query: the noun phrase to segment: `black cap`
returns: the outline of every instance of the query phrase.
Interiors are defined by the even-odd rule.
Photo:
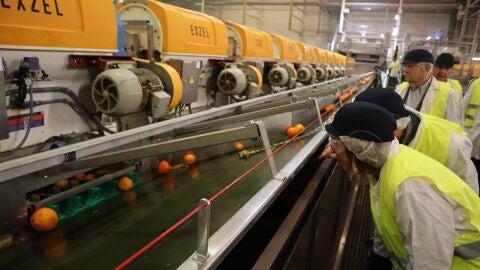
[[[433,56],[430,52],[424,49],[415,49],[407,52],[404,57],[402,63],[403,64],[418,63],[423,62],[430,63],[434,64]]]
[[[454,57],[452,54],[448,53],[443,53],[439,55],[438,56],[435,61],[434,66],[442,68],[446,68],[449,69],[453,67],[454,63]]]
[[[360,101],[368,102],[376,104],[384,108],[390,112],[394,117],[396,119],[409,116],[409,113],[405,107],[401,96],[392,89],[382,88],[370,88],[365,90],[359,94],[355,98],[355,102]]]
[[[357,101],[358,102],[349,103],[343,106],[338,110],[330,124],[326,124],[325,127],[328,133],[334,136],[347,136],[367,141],[376,142],[383,142],[392,141],[394,137],[393,133],[396,128],[396,122],[392,115],[386,110],[384,108],[372,103]]]

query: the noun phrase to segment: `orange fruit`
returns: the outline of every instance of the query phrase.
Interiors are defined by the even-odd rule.
[[[288,128],[286,133],[289,138],[292,138],[297,135],[300,131],[297,127],[293,126]]]
[[[235,150],[240,151],[244,150],[244,145],[241,143],[237,143],[239,142],[235,143],[234,148],[235,146]]]
[[[40,232],[45,232],[50,231],[56,228],[58,224],[58,215],[53,209],[46,207],[36,209],[30,218],[30,223],[32,227],[36,230]]]
[[[93,174],[86,174],[83,179],[83,180],[90,181],[95,179],[95,175]]]
[[[299,129],[300,132],[304,130],[305,128],[302,124],[298,124],[294,126],[298,129]]]
[[[167,161],[163,160],[157,164],[157,172],[160,174],[167,174],[170,170],[170,165]]]
[[[69,182],[68,179],[63,179],[58,181],[53,185],[61,188],[68,186]]]
[[[76,175],[75,174],[74,179],[81,180],[85,177],[85,173],[80,173]]]
[[[193,153],[186,153],[183,158],[185,164],[190,165],[192,165],[196,163],[197,159],[195,154]]]
[[[127,191],[133,188],[133,181],[129,178],[125,176],[122,176],[117,183],[117,187],[118,189],[123,191]]]

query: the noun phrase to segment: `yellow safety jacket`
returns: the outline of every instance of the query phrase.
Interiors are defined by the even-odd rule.
[[[467,128],[471,128],[473,125],[478,109],[480,105],[480,79],[477,79],[474,83],[473,88],[469,91],[473,91],[468,102],[464,117],[464,126]]]
[[[424,154],[438,161],[443,164],[446,164],[449,149],[451,133],[454,132],[464,136],[468,136],[466,132],[462,130],[462,127],[458,124],[435,117],[424,113],[420,113],[421,118],[423,123],[422,124],[417,132],[417,139],[414,145],[410,145],[411,147]],[[437,143],[440,139],[442,143]]]
[[[454,201],[463,208],[470,223],[476,232],[465,232],[455,238],[454,245],[454,255],[451,269],[459,270],[480,269],[480,250],[478,246],[480,242],[480,200],[475,192],[452,172],[445,167],[422,154],[403,145],[400,145],[400,151],[389,158],[382,168],[379,183],[379,213],[377,214],[373,193],[373,182],[370,189],[371,209],[376,228],[380,235],[386,248],[394,257],[391,258],[395,269],[403,269],[401,261],[406,261],[408,254],[404,244],[404,239],[398,228],[396,221],[395,196],[396,191],[403,181],[409,178],[420,178],[432,184],[441,192]]]
[[[463,96],[463,92],[462,87],[459,81],[458,80],[450,79],[449,78],[449,82],[452,89],[454,89],[457,95],[458,101],[461,102]]]
[[[400,66],[398,62],[392,62],[391,65],[391,70],[394,71],[400,71]]]
[[[435,116],[442,118],[445,118],[446,107],[447,105],[448,96],[450,89],[450,85],[444,82],[438,81],[439,87],[438,89],[434,89],[436,95],[427,114]],[[408,82],[402,82],[398,88],[397,93],[399,93],[403,98],[405,94],[405,92],[408,88],[409,84]]]
[[[400,67],[399,63],[395,61],[396,62],[392,62],[391,65],[391,72],[394,73],[399,74],[400,72]]]

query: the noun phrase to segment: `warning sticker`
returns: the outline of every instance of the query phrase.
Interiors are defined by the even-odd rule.
[[[17,131],[26,129],[28,124],[29,118],[29,114],[23,114],[21,115],[17,115],[8,117],[8,120],[9,132]],[[44,113],[42,112],[36,112],[32,114],[32,122],[31,126],[32,128],[42,126],[44,126]]]

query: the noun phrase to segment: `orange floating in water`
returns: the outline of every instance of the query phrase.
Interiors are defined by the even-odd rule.
[[[298,129],[299,129],[300,132],[304,130],[305,128],[302,124],[298,124],[294,126]]]
[[[300,131],[297,127],[293,126],[289,127],[286,131],[286,135],[290,138],[294,138],[293,137],[300,133]]]
[[[171,166],[170,165],[167,161],[163,160],[157,164],[157,172],[160,174],[167,174],[170,170]]]
[[[43,207],[36,210],[35,211],[30,218],[30,223],[32,227],[36,230],[40,232],[45,232],[50,231],[56,228],[58,224],[58,214],[52,209],[47,207]]]
[[[120,178],[117,184],[117,188],[120,190],[125,191],[127,191],[133,188],[133,181],[129,178],[125,176],[124,176]]]
[[[80,180],[83,180],[84,176],[85,178],[85,173],[80,173],[76,175],[75,174],[74,179]]]
[[[95,179],[95,175],[93,174],[86,174],[83,179],[83,180],[90,181]]]
[[[186,153],[183,158],[185,164],[190,165],[192,165],[196,163],[197,159],[195,154],[191,152],[187,153]]]
[[[63,179],[58,181],[53,185],[61,188],[68,186],[69,184],[69,180],[67,179]]]
[[[244,150],[244,145],[241,143],[237,143],[239,142],[235,143],[234,148],[235,146],[235,150],[240,151]]]

